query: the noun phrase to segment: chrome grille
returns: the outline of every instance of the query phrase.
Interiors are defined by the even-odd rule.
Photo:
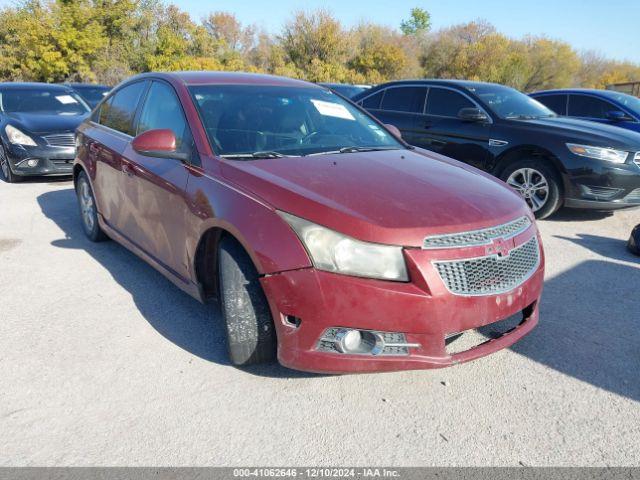
[[[531,222],[528,217],[524,216],[502,225],[479,230],[450,234],[432,236],[424,238],[423,249],[459,248],[471,246],[483,245],[491,243],[495,238],[510,238],[524,231],[530,226]]]
[[[75,133],[64,133],[62,134],[55,134],[44,136],[44,138],[50,146],[63,147],[71,147],[75,146]]]
[[[508,256],[493,255],[479,258],[448,261],[437,261],[433,263],[448,290],[453,294],[471,296],[496,294],[506,292],[518,286],[528,279],[536,270],[540,262],[540,255],[537,237],[533,236],[528,242],[511,250]]]

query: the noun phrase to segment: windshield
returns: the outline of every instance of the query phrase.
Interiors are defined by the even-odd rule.
[[[350,99],[354,97],[358,94],[368,89],[360,86],[350,85],[328,84],[324,86],[326,86],[336,92]]]
[[[468,90],[476,94],[495,114],[504,119],[531,119],[557,116],[553,111],[534,99],[512,88],[496,85],[480,85],[478,86],[468,87]]]
[[[211,85],[189,87],[214,150],[220,156],[240,158],[244,156],[262,157],[295,156],[329,153],[345,153],[362,150],[400,149],[405,147],[370,117],[346,101],[329,91],[317,88],[301,88],[247,85]]]
[[[609,98],[628,108],[637,114],[640,114],[640,98],[635,97],[631,95],[619,92],[606,91],[602,93]]]
[[[8,89],[0,92],[0,106],[3,111],[9,113],[18,113],[22,112],[35,113],[47,113],[67,115],[76,115],[88,113],[89,109],[76,93],[57,89],[53,90],[19,89]]]

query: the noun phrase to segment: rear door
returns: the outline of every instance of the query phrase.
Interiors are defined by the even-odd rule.
[[[93,113],[91,128],[85,132],[85,145],[90,165],[95,165],[94,190],[100,214],[108,225],[127,237],[133,236],[137,228],[133,199],[129,197],[130,191],[130,179],[122,173],[127,161],[122,156],[134,134],[133,124],[137,109],[148,85],[148,81],[140,81],[125,86],[115,92]]]
[[[368,110],[381,121],[387,124],[391,124],[395,126],[401,131],[403,139],[410,144],[414,144],[420,132],[416,128],[416,118],[423,114],[425,101],[428,88],[424,86],[416,85],[399,85],[397,86],[391,86],[369,97],[365,98],[362,102],[362,106]]]
[[[430,86],[427,98],[425,113],[416,117],[416,130],[418,134],[414,144],[418,146],[470,164],[479,168],[485,169],[493,157],[489,150],[490,140],[500,143],[501,139],[491,139],[492,121],[481,122],[463,121],[458,118],[458,114],[462,108],[482,108],[469,97],[451,88],[436,86]]]
[[[128,197],[132,199],[138,228],[132,240],[159,263],[185,281],[189,278],[189,262],[187,258],[185,221],[188,211],[185,195],[190,165],[199,162],[189,127],[179,100],[173,87],[164,81],[154,80],[151,84],[139,113],[136,128],[136,135],[152,129],[171,129],[176,137],[178,151],[190,154],[191,161],[186,163],[177,159],[152,157],[138,154],[129,144],[125,150],[124,155],[128,164],[125,175],[130,178]]]

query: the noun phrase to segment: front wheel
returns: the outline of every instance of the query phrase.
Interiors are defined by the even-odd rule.
[[[21,181],[23,177],[16,175],[11,169],[8,158],[7,159],[6,153],[3,146],[0,146],[0,169],[4,178],[7,183],[15,183]]]
[[[230,357],[233,364],[241,366],[272,361],[276,356],[276,334],[269,306],[259,281],[259,276],[251,259],[239,243],[230,237],[224,237],[219,244],[218,266],[222,312],[226,327],[228,348]]]
[[[499,177],[517,191],[526,201],[537,219],[547,218],[558,210],[562,204],[561,182],[558,176],[554,170],[541,162],[532,160],[522,160],[509,164]]]

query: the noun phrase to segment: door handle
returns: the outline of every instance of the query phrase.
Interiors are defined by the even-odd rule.
[[[122,169],[123,173],[127,174],[129,177],[133,177],[135,174],[135,170],[133,166],[127,163],[123,163],[122,165]]]

